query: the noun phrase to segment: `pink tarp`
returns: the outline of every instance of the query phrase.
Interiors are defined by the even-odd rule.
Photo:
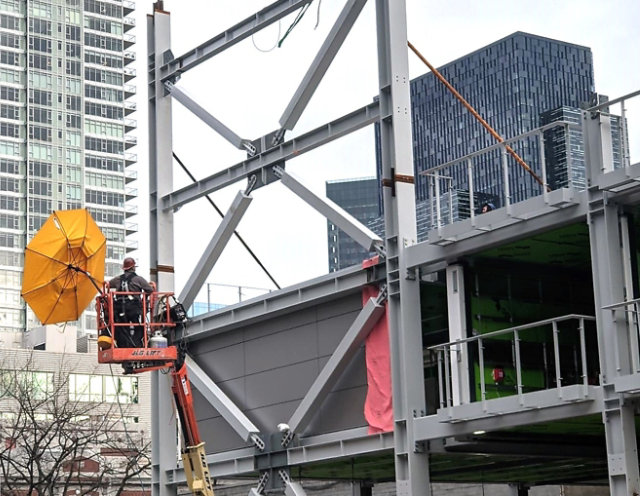
[[[365,346],[368,388],[364,408],[364,414],[369,426],[368,432],[371,434],[392,431],[394,426],[393,420],[392,397],[388,320],[386,312],[386,301],[385,303],[385,313],[376,324],[366,339]],[[363,305],[372,297],[376,297],[380,289],[374,286],[364,286],[362,295]]]

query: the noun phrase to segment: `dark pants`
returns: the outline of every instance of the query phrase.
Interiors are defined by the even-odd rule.
[[[125,323],[131,324],[126,326],[120,325],[116,326],[115,333],[116,344],[120,348],[139,348],[143,347],[143,337],[144,331],[140,321],[142,310],[139,302],[114,302],[115,322],[120,324]]]

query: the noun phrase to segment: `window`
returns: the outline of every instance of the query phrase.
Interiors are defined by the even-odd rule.
[[[3,14],[0,14],[0,27],[13,30],[21,30],[20,25],[20,20],[19,18]]]
[[[28,391],[30,396],[38,400],[42,400],[53,393],[53,373],[47,372],[21,371],[13,370],[3,370],[0,374],[0,394],[4,396],[13,392],[20,391]]]
[[[90,50],[85,49],[85,62],[88,63],[100,65],[107,67],[116,68],[123,68],[123,61],[122,56],[119,56],[94,52]]]
[[[20,96],[19,89],[5,86],[0,86],[0,99],[9,101],[20,102]]]
[[[17,193],[20,192],[20,180],[15,178],[5,177],[0,177],[0,191]]]
[[[114,102],[123,102],[123,91],[110,88],[99,87],[87,84],[85,86],[85,97],[99,99]]]
[[[114,5],[104,2],[96,0],[84,0],[84,7],[85,11],[111,17],[117,18],[121,18],[123,14],[122,7],[118,5]]]
[[[29,89],[29,102],[40,105],[51,106],[52,104],[52,91],[39,90],[35,89]]]
[[[4,122],[0,122],[0,135],[3,136],[15,138],[19,138],[19,126],[16,124],[8,123]]]
[[[0,54],[0,63],[8,65],[21,66],[22,55],[17,53],[5,51],[3,50]]]
[[[113,224],[122,225],[124,222],[124,214],[120,212],[103,209],[88,207],[88,211],[89,211],[96,222],[108,223]],[[3,199],[0,197],[0,201]]]
[[[84,37],[85,46],[98,48],[107,50],[112,51],[121,52],[123,48],[123,42],[121,39],[113,38],[106,36],[98,35],[93,33],[85,32]]]
[[[120,207],[124,207],[124,195],[119,193],[109,192],[103,191],[87,190],[85,193],[85,200],[87,203],[91,203],[110,206]]]
[[[81,127],[81,115],[77,114],[66,114],[66,126],[67,128],[71,128],[80,129]]]
[[[66,106],[67,110],[81,111],[81,97],[77,96],[71,96],[67,95],[66,100]]]
[[[14,174],[20,174],[20,162],[14,160],[6,159],[0,159],[0,172]]]
[[[124,146],[122,142],[104,139],[89,137],[85,137],[85,146],[87,150],[101,151],[107,153],[118,154],[122,154],[124,151]]]
[[[50,36],[52,33],[51,25],[52,26],[51,21],[40,19],[35,19],[31,18],[29,21],[29,31],[35,33],[42,34]]]
[[[34,17],[51,18],[52,16],[52,6],[43,2],[34,1],[29,4],[29,14]]]
[[[87,80],[105,83],[105,84],[118,85],[123,85],[123,76],[120,74],[104,70],[87,67],[85,70],[85,79]]]
[[[79,44],[66,42],[65,47],[65,52],[67,57],[80,58],[81,58],[81,47]]]
[[[21,37],[15,34],[9,33],[0,33],[0,45],[5,47],[14,48],[21,48],[21,42],[20,44]]]
[[[36,213],[46,214],[50,214],[52,210],[52,202],[50,199],[40,198],[29,198],[29,212]]]
[[[72,374],[69,375],[69,399],[72,401],[95,402],[125,403],[129,404],[134,403],[138,403],[138,382],[137,377],[121,377],[81,374]]]
[[[35,36],[30,36],[29,39],[29,49],[32,50],[47,53],[52,53],[52,43],[51,39],[42,38]]]
[[[15,70],[4,68],[0,68],[0,82],[4,82],[18,84],[22,84],[22,80],[21,73]],[[4,52],[0,52],[0,57],[6,52],[2,51]]]
[[[80,41],[81,39],[81,28],[78,26],[67,25],[65,29],[66,38],[67,40]]]
[[[32,176],[47,178],[52,178],[52,166],[50,163],[35,161],[30,161],[29,164],[29,174]]]
[[[29,138],[31,139],[49,142],[53,141],[52,140],[52,129],[47,127],[31,125],[29,127]]]
[[[66,73],[69,75],[81,76],[81,62],[79,61],[70,60],[66,60]]]
[[[124,172],[124,164],[122,160],[104,157],[100,157],[89,155],[85,155],[85,166],[89,168],[93,168],[98,169],[119,172]]]
[[[34,107],[29,107],[29,118],[31,121],[46,124],[52,124],[52,112],[51,110]]]
[[[85,119],[85,132],[91,134],[98,134],[105,135],[111,137],[117,137],[122,138],[124,134],[123,125],[117,124],[102,122]]]
[[[50,71],[52,69],[51,56],[40,55],[31,53],[29,55],[29,67],[38,69],[42,69]]]
[[[65,83],[65,87],[68,93],[76,94],[81,94],[81,81],[78,79],[70,78],[66,78]]]
[[[10,105],[0,104],[0,117],[8,119],[16,120],[20,120],[20,108],[15,106]]]
[[[19,143],[8,142],[0,141],[0,155],[12,155],[17,156],[21,155],[21,151],[22,151],[21,147]]]
[[[120,120],[124,118],[124,112],[122,107],[117,107],[110,105],[86,101],[85,104],[85,114]]]
[[[29,77],[29,81],[34,88],[45,89],[52,89],[53,79],[51,75],[42,73],[34,72],[30,72]]]

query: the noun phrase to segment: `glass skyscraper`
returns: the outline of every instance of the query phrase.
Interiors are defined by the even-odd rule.
[[[592,100],[594,92],[593,59],[590,48],[521,32],[517,32],[445,65],[438,69],[444,76],[503,138],[507,139],[540,127],[540,113],[564,106],[580,108]],[[417,201],[425,200],[431,196],[428,179],[419,173],[495,144],[495,140],[489,134],[431,72],[410,81]],[[490,195],[501,196],[502,180],[499,151],[484,158],[483,171],[475,180],[474,190]],[[510,177],[511,201],[521,201],[540,192],[540,185],[522,167],[512,166]],[[534,138],[514,145],[515,149],[536,174],[541,175],[538,145]],[[467,170],[461,166],[450,171],[455,189],[468,189]],[[376,147],[379,151],[379,135],[376,129]],[[380,161],[378,152],[377,167],[380,176]]]
[[[374,178],[362,178],[364,179],[341,180],[327,181],[326,186],[326,196],[333,201],[358,220],[365,225],[380,215],[380,209],[378,203],[378,180]],[[328,219],[327,223],[328,241],[328,260],[330,272],[353,265],[359,264],[365,259],[369,257],[369,252],[360,246]]]
[[[134,10],[134,2],[121,0],[0,0],[0,296],[0,330],[20,330],[40,325],[20,297],[24,247],[53,211],[86,207],[100,226],[108,241],[106,268],[107,276],[115,275],[125,254],[136,247],[126,242],[126,235],[138,230],[128,220],[137,212],[126,202],[136,197],[136,191],[129,186],[135,178],[135,172],[127,169],[137,159],[130,151],[137,141],[128,133],[136,128],[136,122],[129,118],[136,104],[127,100],[135,94],[135,87],[129,83],[135,76],[135,70],[127,66],[136,59],[132,48],[136,40],[130,32],[136,22],[129,16]],[[95,329],[95,317],[87,315],[77,323],[78,329]]]

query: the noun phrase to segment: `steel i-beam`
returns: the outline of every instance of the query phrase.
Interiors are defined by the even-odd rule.
[[[332,201],[324,197],[321,197],[309,189],[299,180],[289,173],[278,167],[274,167],[274,173],[280,178],[283,185],[284,185],[321,214],[336,225],[351,237],[353,240],[366,249],[371,251],[375,250],[384,256],[383,242],[381,238],[363,225],[356,219]]]
[[[240,190],[236,196],[233,202],[204,252],[187,282],[179,298],[185,308],[189,308],[200,290],[228,242],[251,202],[252,198]]]
[[[235,147],[242,150],[246,150],[251,155],[256,154],[256,147],[247,140],[242,138],[221,122],[189,96],[184,90],[170,82],[166,82],[165,87],[174,99],[175,99]]]
[[[251,441],[263,450],[264,445],[259,437],[259,430],[244,414],[240,409],[215,383],[197,364],[188,354],[185,361],[187,366],[190,381],[203,396],[216,410],[244,441]]]
[[[376,298],[370,298],[352,324],[328,361],[289,420],[288,425],[291,432],[300,432],[308,423],[317,412],[321,403],[340,377],[346,368],[364,340],[384,313],[384,301],[385,293],[383,292]]]
[[[330,65],[338,52],[365,4],[367,0],[349,0],[343,9],[309,68],[303,79],[279,121],[281,129],[274,139],[278,141],[282,136],[285,130],[292,130],[297,122]]]

